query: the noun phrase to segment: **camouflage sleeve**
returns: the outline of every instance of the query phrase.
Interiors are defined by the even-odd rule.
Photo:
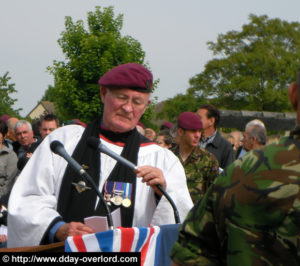
[[[220,246],[213,219],[212,208],[212,200],[213,194],[210,186],[210,188],[203,198],[192,208],[180,229],[178,238],[172,248],[170,256],[174,262],[180,265],[215,265],[220,264],[219,258]]]
[[[215,156],[211,153],[208,154],[210,163],[207,173],[207,177],[206,177],[208,181],[207,187],[204,193],[207,191],[210,186],[215,180],[219,174],[219,163]]]
[[[253,151],[244,156],[242,160],[237,160],[232,164],[228,166],[209,188],[202,200],[198,202],[190,212],[180,229],[178,239],[173,246],[170,256],[175,263],[183,265],[216,265],[220,264],[237,265],[282,265],[300,265],[300,191],[299,186],[300,148],[296,150],[293,145],[270,146],[263,151]]]

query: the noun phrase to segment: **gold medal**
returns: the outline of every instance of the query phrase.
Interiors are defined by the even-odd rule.
[[[106,195],[105,193],[105,199],[108,205],[111,205],[110,200],[111,202],[111,194],[107,193]]]
[[[121,205],[122,204],[123,198],[121,196],[117,195],[115,196],[111,199],[111,203],[112,202],[117,206]]]
[[[125,198],[124,200],[123,198],[122,205],[123,206],[127,208],[131,206],[131,200],[127,198]]]

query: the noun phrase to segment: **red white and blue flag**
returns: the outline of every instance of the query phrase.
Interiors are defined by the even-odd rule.
[[[116,229],[103,232],[96,233],[94,234],[78,235],[72,237],[68,237],[65,243],[65,251],[68,252],[141,252],[141,265],[157,265],[158,255],[159,251],[158,248],[158,244],[160,240],[160,231],[161,231],[159,226],[154,226],[152,227],[139,227],[123,228],[121,227]]]

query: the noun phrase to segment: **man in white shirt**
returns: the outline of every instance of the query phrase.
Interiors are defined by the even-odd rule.
[[[87,183],[82,192],[78,191],[76,185],[85,181],[60,157],[52,153],[48,145],[54,140],[58,140],[63,143],[67,151],[76,160],[85,167],[108,202],[112,211],[120,207],[121,213],[122,227],[158,225],[174,223],[173,211],[169,203],[161,194],[156,185],[159,185],[167,191],[177,206],[180,218],[184,219],[188,211],[193,205],[187,188],[184,170],[179,161],[173,153],[154,144],[137,132],[136,125],[150,102],[150,96],[153,79],[150,71],[141,65],[134,63],[129,63],[115,67],[104,75],[99,81],[101,88],[101,98],[104,105],[103,114],[85,128],[77,125],[67,126],[57,129],[43,141],[23,170],[12,191],[9,204],[8,229],[8,246],[25,246],[42,244],[65,240],[68,236],[93,233],[92,229],[82,222],[85,217],[104,214],[104,207],[101,201],[97,201],[97,196]],[[100,154],[86,145],[86,140],[92,136],[99,138],[109,148],[137,165],[138,169],[134,172],[105,154]],[[123,201],[127,203],[122,205]]]

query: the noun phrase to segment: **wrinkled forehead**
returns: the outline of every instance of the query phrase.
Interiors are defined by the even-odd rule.
[[[25,124],[23,124],[19,126],[14,130],[17,132],[26,132],[24,131],[30,132],[31,131],[29,127]]]

